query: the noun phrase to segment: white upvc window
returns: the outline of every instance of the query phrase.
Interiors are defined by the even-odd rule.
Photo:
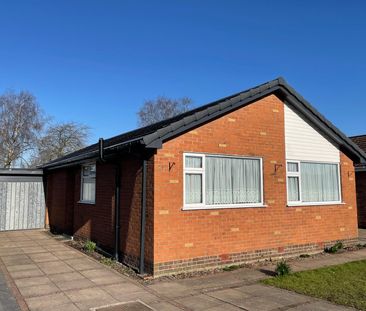
[[[332,163],[288,160],[286,165],[287,173],[287,191],[288,205],[314,205],[337,204],[341,203],[341,188],[339,163]]]
[[[262,159],[258,158],[234,156],[205,154],[184,153],[184,183],[183,187],[184,195],[184,209],[202,209],[248,207],[263,206],[263,188]]]
[[[84,203],[91,203],[91,204],[95,203],[96,183],[96,164],[94,163],[90,163],[88,164],[82,165],[81,176],[81,194],[80,201]]]

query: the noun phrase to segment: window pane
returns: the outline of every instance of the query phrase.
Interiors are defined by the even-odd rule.
[[[202,168],[202,157],[194,156],[186,156],[185,159],[185,164],[186,168]]]
[[[301,165],[301,174],[302,202],[315,202],[340,201],[339,190],[338,165],[334,164],[330,164],[310,163],[303,162]]]
[[[95,177],[96,169],[95,163],[94,165],[87,165],[83,166],[83,176],[88,177]]]
[[[299,178],[297,177],[288,177],[288,185],[287,183],[288,189],[288,199],[291,203],[292,202],[300,201],[299,184]]]
[[[187,204],[202,203],[202,175],[200,174],[186,174],[185,177],[185,200]]]
[[[95,180],[84,179],[83,181],[82,190],[82,201],[86,201],[93,202],[95,201]]]
[[[299,163],[293,162],[288,162],[287,164],[287,168],[288,172],[297,172],[299,171],[298,164]]]
[[[206,203],[211,205],[220,204],[236,204],[257,203],[261,202],[261,187],[260,164],[260,160],[254,159],[243,159],[206,156]]]

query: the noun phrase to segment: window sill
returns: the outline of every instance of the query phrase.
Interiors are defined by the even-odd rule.
[[[206,210],[215,210],[219,209],[223,210],[228,209],[237,209],[256,208],[264,208],[268,206],[269,205],[265,205],[261,204],[262,205],[247,205],[229,206],[202,206],[196,207],[186,206],[182,208],[182,211],[190,211],[201,210],[199,211]]]
[[[95,205],[95,201],[81,201],[81,200],[76,203],[80,204],[93,205]]]
[[[308,202],[304,203],[289,203],[288,202],[287,207],[298,207],[315,206],[321,206],[338,205],[344,205],[347,203],[341,202],[317,202],[319,203],[313,202]]]

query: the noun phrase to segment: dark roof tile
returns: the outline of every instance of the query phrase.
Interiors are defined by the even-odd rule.
[[[362,150],[366,152],[366,135],[357,135],[359,136],[354,136],[350,137],[351,140],[359,146]]]
[[[305,111],[311,121],[324,131],[327,137],[331,137],[338,145],[344,149],[358,161],[366,163],[366,154],[355,144],[323,116],[313,107],[299,94],[281,78],[278,78],[250,89],[196,108],[168,119],[110,138],[105,140],[104,145],[107,150],[117,145],[122,147],[132,142],[137,142],[148,147],[153,147],[160,146],[163,141],[199,126],[229,112],[249,104],[254,101],[260,98],[274,93],[279,94],[289,101],[299,110]],[[71,165],[85,159],[94,158],[98,156],[98,144],[92,145],[45,164],[42,168],[52,168],[67,165]]]

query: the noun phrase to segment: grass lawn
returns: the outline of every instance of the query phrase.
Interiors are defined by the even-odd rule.
[[[354,307],[361,310],[366,310],[366,260],[362,260],[334,266],[308,271],[294,273],[286,276],[270,278],[262,281],[265,284],[294,291],[303,294],[327,300],[339,304]]]

